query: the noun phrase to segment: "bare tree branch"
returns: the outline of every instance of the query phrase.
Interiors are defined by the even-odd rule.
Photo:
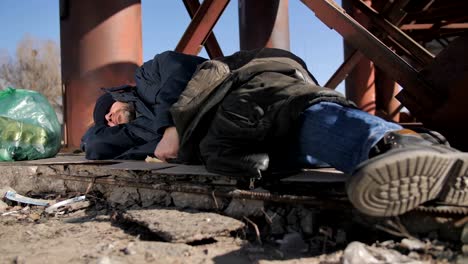
[[[56,109],[62,106],[61,95],[60,56],[59,49],[56,43],[52,41],[42,41],[26,35],[20,42],[17,47],[15,58],[3,59],[3,63],[0,67],[0,80],[0,88],[6,88],[5,86],[11,85],[15,88],[19,88],[35,90],[43,94]]]

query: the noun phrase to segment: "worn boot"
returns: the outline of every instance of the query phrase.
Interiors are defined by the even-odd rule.
[[[468,153],[464,153],[432,140],[428,140],[409,130],[401,130],[387,133],[384,137],[373,149],[370,154],[370,159],[360,164],[352,174],[347,183],[347,191],[349,199],[357,209],[366,214],[376,216],[393,216],[402,214],[413,209],[427,201],[436,199],[445,205],[468,206]]]

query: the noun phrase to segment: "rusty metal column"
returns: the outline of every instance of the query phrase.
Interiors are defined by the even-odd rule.
[[[289,27],[288,0],[239,0],[239,18],[240,40],[240,50],[246,50],[265,47],[278,48],[290,50]]]
[[[62,75],[62,81],[64,88],[64,102],[66,143],[68,148],[74,148],[79,146],[81,137],[92,122],[92,113],[96,99],[101,93],[99,88],[116,86],[134,82],[134,71],[142,62],[141,4],[140,0],[84,0],[78,1],[60,0],[60,9],[61,53]]]
[[[402,107],[401,103],[398,102],[395,97],[398,94],[399,90],[398,84],[392,79],[384,72],[377,67],[375,74],[376,92],[376,115],[380,116],[387,120],[396,122],[400,122],[400,111]]]
[[[363,57],[356,65],[347,78],[345,84],[347,98],[355,102],[359,108],[371,114],[375,114],[376,107],[375,92],[375,72],[374,63],[367,58]],[[369,22],[365,16],[360,11],[353,7],[350,0],[343,0],[342,3],[343,8],[357,21],[362,25],[367,28]],[[347,58],[356,50],[345,42],[344,45],[344,50],[345,58]],[[366,0],[365,3],[369,5],[371,4],[371,0]]]

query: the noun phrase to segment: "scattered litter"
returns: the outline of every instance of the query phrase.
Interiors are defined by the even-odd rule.
[[[401,246],[410,250],[423,250],[428,247],[425,243],[419,240],[411,239],[409,239],[403,238],[400,244]]]
[[[5,195],[5,199],[6,197],[9,201],[10,200],[26,204],[28,204],[40,206],[48,206],[50,203],[50,201],[41,199],[38,199],[27,197],[20,195],[13,191],[7,191]]]
[[[373,246],[368,246],[360,242],[354,241],[349,244],[344,251],[343,256],[343,264],[354,264],[371,263],[375,264],[396,263],[417,264],[426,263],[430,263],[413,259],[398,252],[394,250],[375,247]]]
[[[80,196],[65,200],[54,204],[46,208],[45,211],[46,213],[51,214],[53,213],[61,207],[82,201],[83,201],[87,198],[86,197],[85,195],[81,196]]]
[[[18,210],[14,210],[16,211],[10,211],[2,214],[2,216],[5,216],[18,214],[21,212]]]
[[[15,190],[8,186],[4,186],[0,188],[0,198],[6,197],[5,196],[8,191],[16,192],[15,191]]]

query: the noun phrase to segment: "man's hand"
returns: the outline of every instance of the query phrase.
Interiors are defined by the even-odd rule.
[[[175,127],[173,126],[174,127],[169,127],[165,129],[163,136],[161,140],[158,144],[154,152],[154,155],[159,159],[165,162],[166,162],[170,159],[178,158],[177,157],[177,156],[179,148],[179,138],[178,133]]]

